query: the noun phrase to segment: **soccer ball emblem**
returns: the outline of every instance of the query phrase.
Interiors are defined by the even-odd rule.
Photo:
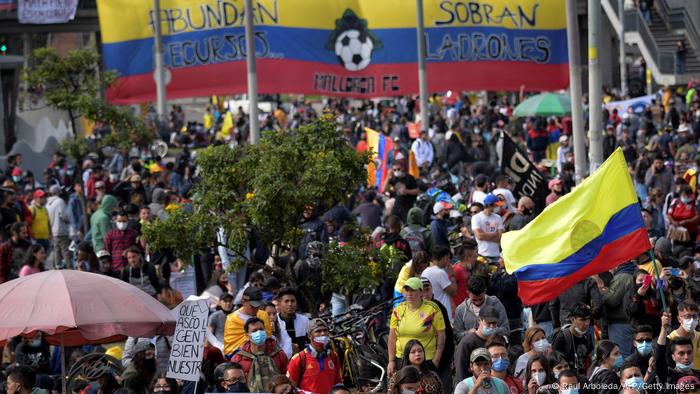
[[[336,27],[331,33],[326,41],[325,48],[330,51],[334,52],[339,62],[346,70],[356,72],[364,69],[371,63],[371,56],[374,51],[383,49],[383,44],[369,28],[366,20],[360,18],[350,9],[346,9],[340,19],[336,19],[335,23]]]
[[[371,54],[374,47],[371,38],[367,35],[362,35],[359,30],[350,29],[342,32],[337,38],[335,44],[335,53],[343,66],[350,71],[358,71],[367,67],[371,61]]]

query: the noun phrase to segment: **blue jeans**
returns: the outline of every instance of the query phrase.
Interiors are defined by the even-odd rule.
[[[608,334],[609,340],[613,342],[619,346],[623,358],[627,358],[632,352],[632,346],[634,331],[631,325],[627,323],[611,323],[608,327]]]

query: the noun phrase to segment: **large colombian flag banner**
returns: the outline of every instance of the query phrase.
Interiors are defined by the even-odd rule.
[[[548,301],[555,298],[574,284],[593,275],[610,269],[645,252],[651,248],[641,215],[641,210],[622,151],[619,147],[596,172],[571,192],[548,207],[522,230],[504,233],[501,240],[506,270],[516,276],[519,286],[519,295],[524,304],[531,305]]]
[[[259,93],[287,93],[355,97],[371,97],[413,94],[418,92],[415,0],[253,0]],[[466,90],[519,90],[522,86],[529,91],[562,89],[568,85],[568,66],[564,0],[424,0],[429,90],[439,92]],[[242,93],[246,92],[246,78],[243,0],[161,0],[161,22],[166,66],[172,75],[166,92],[171,98]],[[108,99],[115,103],[132,103],[154,100],[155,94],[153,51],[154,21],[153,2],[144,0],[97,0],[105,66],[119,75],[116,85],[108,93]]]

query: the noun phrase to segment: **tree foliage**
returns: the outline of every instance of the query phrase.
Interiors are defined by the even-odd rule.
[[[369,162],[369,154],[357,153],[347,142],[337,128],[337,124],[330,115],[323,115],[320,120],[293,131],[265,132],[258,144],[234,147],[214,146],[198,151],[196,160],[200,170],[200,181],[195,187],[194,207],[191,211],[179,210],[166,221],[158,221],[145,228],[145,234],[150,246],[155,249],[169,248],[186,262],[202,247],[209,245],[214,240],[217,228],[222,228],[228,236],[228,247],[241,255],[252,234],[256,234],[268,247],[276,245],[278,250],[295,249],[300,239],[300,224],[305,207],[312,204],[327,208],[343,200],[366,180],[366,166]],[[372,266],[371,261],[378,261],[378,256],[360,246],[366,239],[358,239],[344,249],[332,245],[326,258],[330,262],[343,262],[343,267],[323,272],[324,282],[336,284],[342,281],[347,284],[344,289],[351,292],[377,283],[385,271],[382,264]],[[287,270],[285,279],[291,279]],[[349,270],[350,265],[358,270]],[[364,275],[373,272],[371,276]]]
[[[108,104],[102,97],[102,92],[114,84],[116,75],[109,71],[100,71],[100,57],[96,52],[89,49],[78,49],[69,52],[62,58],[54,48],[47,47],[34,50],[28,60],[28,66],[23,70],[22,77],[27,85],[27,98],[42,99],[50,106],[57,110],[67,112],[74,135],[63,142],[62,149],[77,161],[91,150],[98,150],[105,146],[124,147],[147,144],[154,139],[154,132],[148,129],[142,120],[132,114],[129,109]],[[80,117],[108,126],[111,131],[101,139],[90,143],[77,133],[76,122]]]

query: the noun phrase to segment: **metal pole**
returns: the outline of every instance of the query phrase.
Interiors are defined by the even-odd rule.
[[[589,94],[589,110],[590,166],[589,173],[593,173],[603,162],[602,138],[602,90],[601,69],[598,56],[600,45],[600,38],[599,33],[601,29],[601,6],[600,2],[599,1],[588,1],[588,34]]]
[[[256,61],[254,37],[254,14],[252,0],[245,0],[245,28],[246,48],[247,80],[249,104],[249,140],[250,144],[255,144],[259,138],[258,109],[258,92],[256,68]]]
[[[620,68],[621,90],[621,95],[623,99],[627,94],[628,90],[627,85],[627,73],[625,55],[625,45],[624,36],[625,32],[624,21],[624,0],[618,0],[619,20],[620,30],[618,35],[619,37],[619,56]]]
[[[426,66],[425,57],[426,59],[426,48],[424,27],[423,4],[423,0],[417,0],[417,32],[418,54],[418,63],[419,69],[418,73],[419,81],[420,105],[421,131],[427,131],[430,126],[430,121],[428,113],[428,92]]]
[[[66,369],[65,356],[64,335],[62,331],[60,334],[60,350],[61,372],[61,376],[62,394],[66,394],[67,385],[66,384]]]
[[[578,19],[576,7],[576,0],[566,0],[567,28],[568,55],[569,61],[570,87],[570,93],[572,105],[572,117],[575,163],[575,174],[577,184],[581,182],[585,176],[586,170],[586,153],[582,106],[581,70]]]
[[[154,26],[155,40],[154,57],[155,71],[156,93],[157,102],[156,109],[159,122],[163,122],[166,120],[167,112],[166,84],[165,80],[164,55],[162,41],[161,15],[160,0],[154,0]]]

